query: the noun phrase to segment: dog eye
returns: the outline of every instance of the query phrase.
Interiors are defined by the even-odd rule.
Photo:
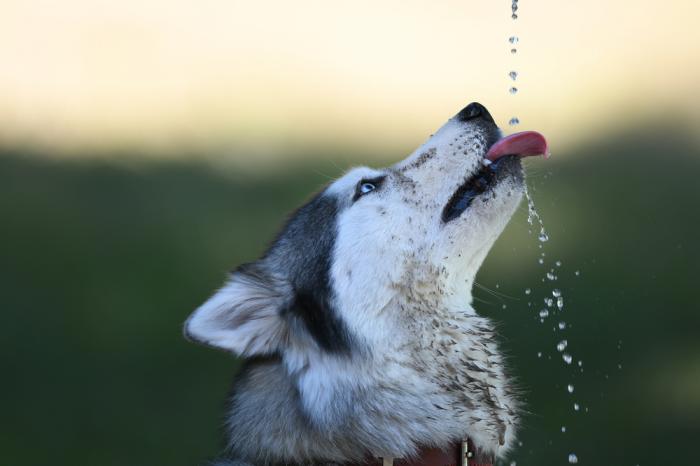
[[[355,201],[361,197],[372,192],[377,190],[381,185],[385,177],[386,176],[381,176],[376,178],[370,179],[363,179],[359,181],[356,187],[354,196],[352,201]]]
[[[364,195],[376,189],[376,187],[373,183],[369,182],[365,182],[361,184],[359,188],[359,192]]]

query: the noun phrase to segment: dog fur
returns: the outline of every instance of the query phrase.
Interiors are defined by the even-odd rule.
[[[227,447],[217,465],[258,465],[350,462],[372,456],[409,457],[423,447],[442,447],[470,436],[479,447],[502,456],[515,442],[519,405],[496,341],[493,324],[473,310],[471,291],[478,268],[519,204],[525,187],[519,159],[510,155],[489,168],[484,153],[501,135],[488,112],[475,118],[463,109],[404,161],[385,169],[355,168],[329,185],[295,213],[260,260],[238,267],[219,291],[192,314],[184,326],[189,339],[226,350],[246,360],[231,395],[226,417]]]

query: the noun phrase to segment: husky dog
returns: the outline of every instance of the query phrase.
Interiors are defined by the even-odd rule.
[[[368,457],[410,457],[424,447],[441,447],[468,437],[488,452],[501,456],[513,445],[518,424],[519,403],[498,348],[492,323],[473,310],[471,291],[477,270],[520,202],[525,188],[520,157],[547,153],[546,140],[537,132],[524,132],[503,138],[492,117],[482,105],[473,102],[452,118],[405,160],[385,169],[354,168],[322,190],[293,214],[265,254],[257,261],[235,268],[222,288],[192,314],[184,326],[187,338],[231,353],[246,360],[232,391],[227,414],[227,448],[219,464],[263,465],[355,462]]]

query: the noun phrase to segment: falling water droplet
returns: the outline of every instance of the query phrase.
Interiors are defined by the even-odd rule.
[[[583,366],[583,361],[581,360],[578,361],[578,366],[581,367]]]
[[[557,298],[557,308],[560,310],[562,310],[564,306],[564,302],[563,297],[561,297],[561,296]]]
[[[537,355],[538,358],[541,358],[542,354],[542,352],[538,352]]]
[[[510,44],[516,45],[519,41],[519,38],[516,36],[511,36],[508,40]]]
[[[513,13],[511,17],[512,17],[513,21],[514,20],[518,19],[518,15],[514,13]]]
[[[567,340],[563,340],[559,342],[556,347],[557,349],[557,351],[561,352],[565,350],[568,345],[568,341]]]
[[[576,454],[572,453],[568,455],[568,461],[570,464],[574,464],[578,463],[578,459]]]
[[[542,318],[546,318],[545,317],[549,316],[549,310],[547,309],[543,309],[539,312],[539,316]]]
[[[555,290],[552,290],[552,295],[555,297],[560,297],[562,295],[561,290],[557,289],[553,289]]]
[[[510,50],[511,54],[515,54],[517,53],[517,49],[515,48],[513,48]]]
[[[525,294],[528,295],[532,294],[531,293],[531,289],[530,288],[526,288],[525,290]]]
[[[539,260],[538,258],[538,263],[540,264],[544,264],[544,259],[540,258]]]
[[[508,75],[514,82],[517,79],[518,75],[519,74],[515,71],[510,71]]]
[[[562,356],[562,358],[566,364],[571,364],[572,360],[572,356],[566,353],[565,352]]]
[[[545,231],[543,227],[540,232],[540,234],[538,238],[540,242],[545,242],[549,240],[549,236],[548,235]]]
[[[561,428],[561,432],[564,433],[565,433],[567,429],[566,430],[566,426],[562,426]]]
[[[558,260],[558,261],[555,262],[555,263],[557,267],[561,267],[562,263],[562,262]]]
[[[518,91],[519,90],[515,87],[511,87],[509,90],[510,94],[515,95]]]
[[[515,126],[519,124],[520,124],[520,122],[519,118],[515,117],[512,117],[509,121],[509,125],[511,126]]]
[[[575,276],[579,276],[580,275],[580,271],[578,270],[575,271]]]
[[[566,327],[566,322],[562,321],[558,323],[558,327],[560,330],[564,330]]]
[[[573,393],[574,392],[574,388],[573,384],[568,384],[567,386],[567,390],[569,393]]]
[[[556,276],[551,272],[547,272],[546,274],[547,280],[548,278],[551,282],[552,281],[556,280]]]
[[[502,306],[502,309],[506,309],[507,307],[506,303],[505,305],[504,303]]]
[[[580,407],[578,403],[574,403],[574,409],[575,411],[579,411],[580,409]]]
[[[552,298],[547,297],[545,298],[544,299],[544,303],[549,307],[551,307],[553,305],[553,301]]]

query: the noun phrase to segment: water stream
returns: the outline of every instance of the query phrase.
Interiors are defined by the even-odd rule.
[[[571,371],[578,370],[583,373],[583,360],[578,360],[574,366],[574,358],[569,347],[569,340],[565,338],[568,325],[564,317],[565,303],[565,298],[561,289],[553,286],[548,294],[542,298],[544,306],[535,309],[537,313],[535,317],[542,324],[556,317],[557,324],[552,329],[554,333],[558,335],[557,342],[554,347],[566,366],[571,366]],[[538,264],[545,267],[542,283],[556,282],[563,263],[559,259],[548,263],[546,256],[545,247],[550,238],[546,230],[542,219],[526,186],[527,218],[530,233],[536,232],[540,252],[537,260]],[[572,396],[572,403],[573,411],[577,412],[581,410],[580,404],[574,400],[575,386],[568,380],[564,385],[568,394]],[[513,69],[507,74],[511,81],[509,93],[514,96],[519,92],[515,84],[519,76],[518,70]],[[517,54],[520,38],[515,35],[508,37],[511,55]],[[518,0],[512,0],[511,7],[511,17],[513,21],[517,21],[519,8]],[[578,458],[576,454],[572,452],[567,457],[568,464],[578,464]],[[514,115],[509,121],[509,126],[514,127],[520,124],[520,119]],[[532,297],[532,290],[528,287],[524,292],[528,297]],[[562,434],[566,434],[567,428],[563,424],[560,429]],[[541,359],[544,352],[537,352],[537,357]],[[575,275],[579,277],[579,271],[575,271]],[[532,308],[532,300],[527,305]],[[516,462],[512,462],[510,466],[515,466]]]

